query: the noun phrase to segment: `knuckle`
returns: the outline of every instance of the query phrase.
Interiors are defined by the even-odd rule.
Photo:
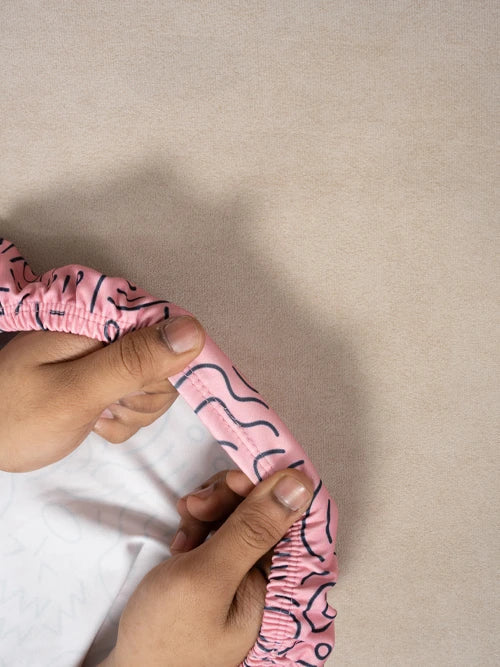
[[[149,415],[150,414],[157,413],[162,410],[171,405],[173,397],[163,394],[151,394],[146,396],[138,396],[121,399],[121,403],[126,407],[137,412]]]
[[[238,517],[237,528],[240,539],[248,546],[252,548],[269,548],[269,545],[274,544],[279,541],[282,535],[281,529],[273,520],[257,507],[245,508],[245,511]]]
[[[159,415],[153,414],[138,414],[135,418],[130,420],[129,425],[134,426],[137,430],[148,426],[155,422]]]
[[[146,372],[154,366],[153,361],[153,352],[146,337],[137,332],[137,334],[125,336],[118,341],[119,353],[121,363],[127,374],[133,377],[140,377],[144,376]]]
[[[149,425],[154,422],[157,417],[153,415],[145,413],[139,413],[131,410],[127,410],[129,411],[120,413],[118,418],[115,417],[119,423],[128,429],[136,431],[141,428]]]

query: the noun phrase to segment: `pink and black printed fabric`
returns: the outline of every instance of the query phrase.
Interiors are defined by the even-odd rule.
[[[207,334],[205,345],[200,355],[181,372],[169,379],[218,442],[242,471],[255,483],[284,468],[300,468],[314,480],[315,492],[309,508],[275,547],[259,637],[240,667],[253,667],[263,665],[301,665],[305,667],[323,666],[334,646],[334,619],[337,611],[328,604],[327,594],[337,581],[337,558],[334,550],[338,516],[337,507],[304,451],[285,425],[238,369]],[[65,332],[87,336],[109,344],[132,330],[154,324],[172,316],[192,313],[164,299],[157,299],[124,279],[104,275],[93,269],[78,265],[69,265],[38,275],[34,274],[13,243],[0,238],[0,332],[43,330]]]

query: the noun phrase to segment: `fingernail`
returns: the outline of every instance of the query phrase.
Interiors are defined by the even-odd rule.
[[[170,546],[170,550],[181,550],[185,545],[187,541],[187,535],[181,530],[179,530],[176,534]]]
[[[195,496],[202,499],[209,497],[212,493],[216,484],[213,483],[208,486],[198,491],[194,491],[187,495]]]
[[[107,408],[100,414],[99,419],[103,418],[106,419],[114,419],[114,416],[112,412]]]
[[[305,505],[306,501],[311,498],[311,494],[307,488],[295,478],[290,475],[286,475],[281,478],[272,490],[274,496],[279,502],[294,512]]]
[[[193,318],[186,316],[180,316],[178,317],[170,318],[163,326],[160,330],[165,343],[174,353],[178,354],[183,353],[192,349],[199,343],[199,330]]]

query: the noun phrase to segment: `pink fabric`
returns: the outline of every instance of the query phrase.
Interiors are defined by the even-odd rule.
[[[337,558],[334,551],[338,516],[337,507],[302,448],[284,424],[242,374],[207,334],[205,345],[200,355],[182,371],[169,379],[219,443],[244,473],[255,483],[286,467],[298,467],[311,477],[315,484],[314,497],[305,515],[293,525],[274,550],[262,624],[258,639],[241,666],[280,665],[300,665],[314,667],[322,666],[335,645],[334,620],[337,611],[328,604],[327,593],[337,580]],[[105,276],[90,268],[77,265],[70,265],[36,276],[12,243],[0,238],[0,331],[8,332],[44,329],[83,335],[108,343],[133,330],[154,324],[169,317],[191,313],[169,301],[157,299],[121,278]]]

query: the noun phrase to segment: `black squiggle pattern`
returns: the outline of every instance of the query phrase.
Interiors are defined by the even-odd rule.
[[[327,617],[325,618],[334,619],[336,616],[336,614],[328,614],[329,604],[328,605],[328,600],[325,601],[325,606],[322,611],[323,616]]]
[[[98,293],[101,286],[104,280],[107,276],[103,274],[104,275],[101,275],[95,287],[91,302],[90,309],[90,313],[93,313]]]
[[[270,407],[263,401],[254,397],[241,397],[234,392],[229,379],[225,371],[219,365],[211,363],[202,363],[194,366],[187,371],[175,384],[176,389],[182,385],[190,375],[200,369],[209,368],[216,370],[221,374],[225,382],[227,388],[231,396],[236,400],[243,402],[255,402],[261,404],[267,409]]]
[[[326,535],[328,540],[331,545],[332,543],[332,538],[330,532],[330,522],[331,518],[330,516],[331,506],[331,502],[329,498],[327,508],[326,529]]]
[[[117,310],[124,311],[136,311],[162,303],[168,303],[168,301],[163,300],[159,300],[147,303],[136,305],[138,306],[130,306],[121,305],[117,304],[111,296],[106,299],[115,306]]]
[[[300,531],[301,539],[309,554],[318,558],[322,563],[325,559],[323,556],[314,552],[308,543],[305,535],[306,523],[307,519],[310,515],[311,507],[322,485],[322,481],[321,479],[318,485],[314,492],[313,497],[309,506],[302,520],[301,529]]]
[[[108,342],[114,342],[119,337],[120,333],[120,328],[117,322],[112,319],[108,319],[104,325],[104,334]],[[110,326],[114,327],[115,334],[112,338],[109,333],[109,328]]]
[[[51,288],[49,287],[57,280],[58,276],[57,274],[53,272],[51,276],[49,277],[47,285],[47,288]]]
[[[35,302],[35,318],[37,323],[42,330],[49,331],[49,329],[44,326],[40,318],[39,311],[39,302]]]
[[[210,397],[201,402],[194,410],[195,414],[202,410],[205,406],[213,402],[217,402],[222,406],[226,413],[234,423],[242,427],[246,428],[250,428],[259,425],[263,425],[271,429],[276,436],[279,437],[279,433],[275,427],[270,422],[263,420],[258,420],[253,422],[247,423],[242,422],[236,419],[236,418],[230,411],[227,407],[225,403],[219,398],[214,396],[210,396]]]
[[[256,645],[264,651],[268,653],[272,653],[274,649],[266,647],[258,640],[256,642]]]
[[[238,450],[238,446],[231,442],[230,441],[218,440],[217,443],[223,446],[226,446],[232,449],[237,450]]]
[[[258,454],[254,459],[253,464],[253,468],[256,476],[259,482],[263,480],[259,472],[257,465],[260,460],[265,457],[275,454],[282,453],[286,453],[285,449],[280,448],[278,449],[273,449],[267,450]]]
[[[299,460],[295,462],[294,462],[287,466],[289,468],[295,468],[299,466],[300,465],[304,464],[304,460]]]
[[[300,585],[303,585],[308,578],[316,575],[319,576],[323,576],[328,575],[330,574],[328,570],[326,570],[322,572],[312,572],[307,575],[301,580]]]
[[[303,640],[297,640],[292,645],[288,647],[283,650],[277,652],[277,655],[284,655],[289,651],[299,644],[304,643]]]
[[[130,303],[146,298],[145,296],[139,296],[132,298],[133,299],[128,298],[126,291],[119,288],[117,288],[117,293],[124,295],[127,302]]]
[[[24,295],[18,303],[14,311],[15,315],[19,315],[19,311],[22,305],[24,300],[29,296],[31,296],[31,293],[28,293]]]
[[[334,621],[330,620],[325,625],[319,628],[315,626],[313,622],[309,619],[308,613],[311,609],[315,601],[323,590],[334,586],[334,582],[327,582],[329,583],[322,584],[315,592],[311,598],[303,614],[304,617],[309,624],[312,630],[312,632],[316,633],[325,631],[331,624]]]
[[[332,651],[333,647],[330,644],[326,643],[319,643],[315,648],[315,654],[318,659],[322,660],[326,660],[329,656]],[[321,656],[320,652],[320,648],[322,651],[322,647],[326,647],[327,652],[322,654]]]
[[[232,367],[235,372],[243,383],[250,389],[256,393],[259,393],[257,389],[253,388],[242,376],[235,366],[233,365]]]
[[[32,280],[30,280],[26,277],[26,273],[25,273],[27,266],[28,268],[28,264],[25,260],[24,262],[23,267],[23,278],[25,282],[30,284],[36,282],[37,282],[40,277],[41,276],[34,276],[36,277]]]

